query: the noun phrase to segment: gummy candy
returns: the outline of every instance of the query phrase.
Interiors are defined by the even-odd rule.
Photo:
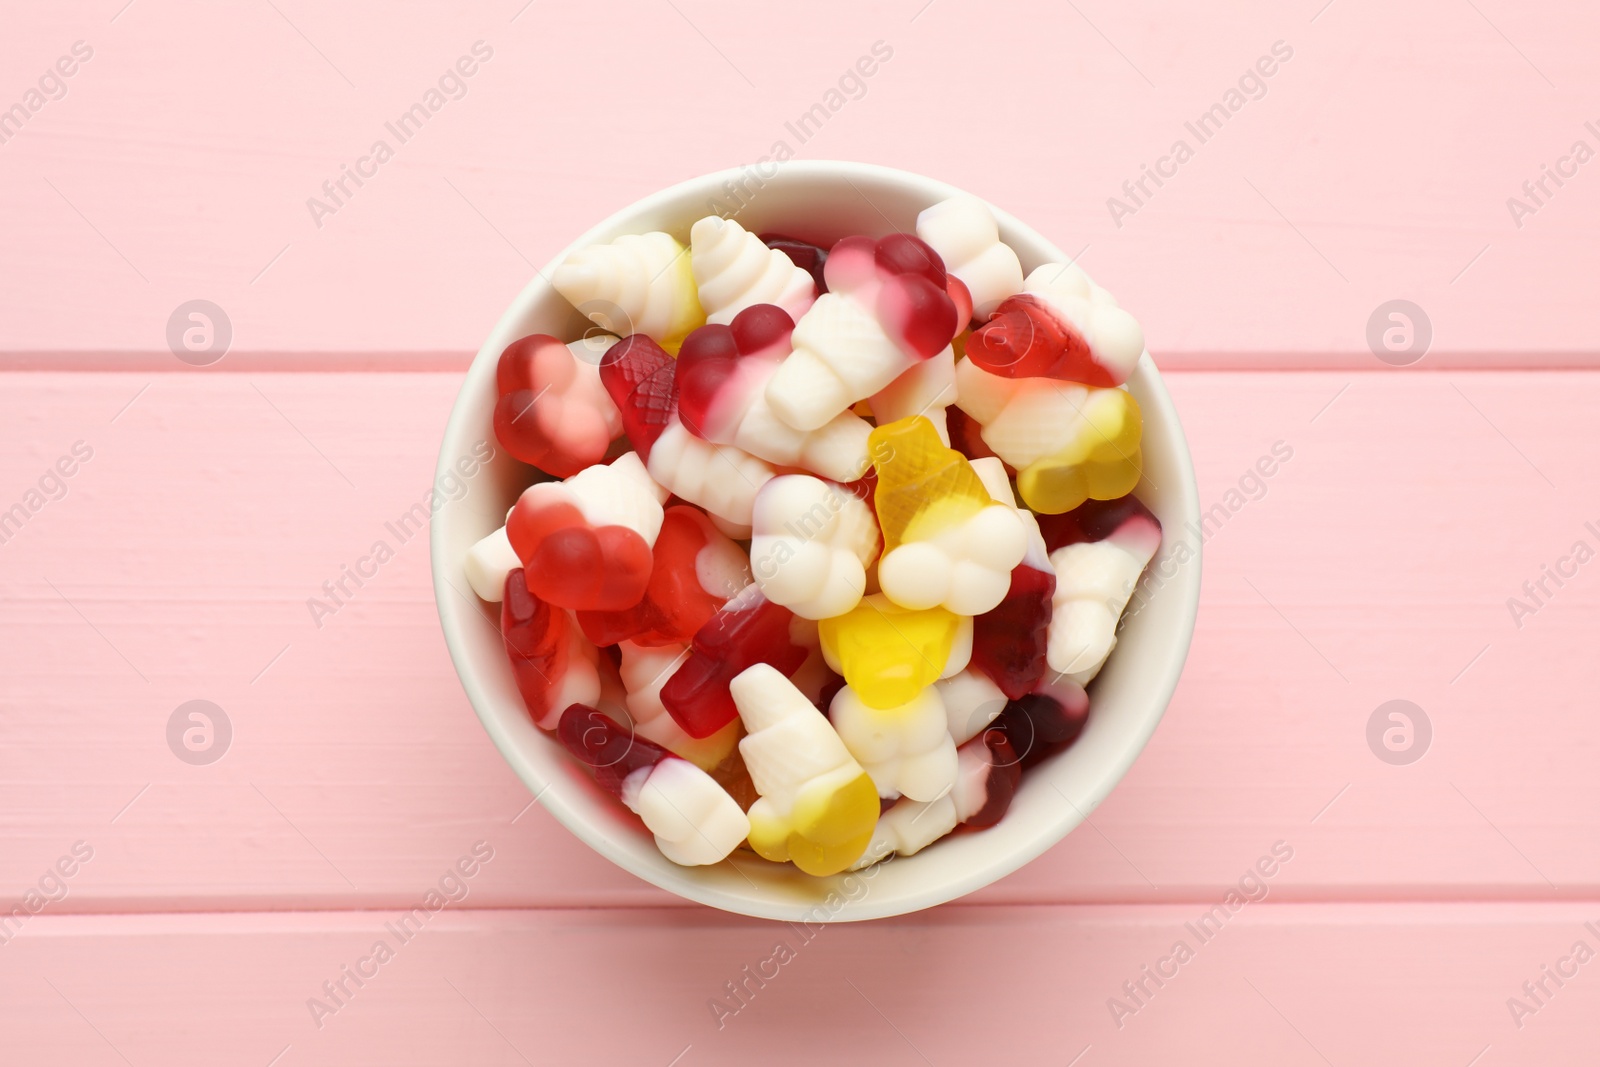
[[[654,232],[641,235],[623,235],[608,243],[576,250],[556,269],[551,282],[558,292],[601,328],[615,335],[644,334],[672,352],[688,333],[705,322],[705,314],[700,305],[689,250],[665,232]]]
[[[827,292],[827,284],[825,278],[826,249],[800,239],[773,233],[762,233],[759,239],[770,248],[784,252],[794,264],[812,275],[818,295]]]
[[[1050,668],[1085,686],[1096,675],[1116,643],[1116,627],[1144,569],[1160,545],[1161,528],[1153,513],[1131,497],[1117,501],[1087,504],[1052,524],[1051,535],[1062,543],[1049,556],[1057,577],[1049,635],[1048,658]]]
[[[818,621],[818,629],[824,655],[866,705],[886,710],[908,703],[946,672],[962,626],[960,617],[940,606],[914,610],[901,607],[882,594],[866,595],[855,608],[843,614]]]
[[[1074,742],[1083,731],[1089,711],[1089,699],[1082,686],[1063,676],[1042,683],[1033,693],[1008,703],[989,732],[1003,732],[1017,753],[1021,767],[1030,767]]]
[[[1069,510],[1087,499],[1111,499],[1128,494],[1138,482],[1143,465],[1139,446],[1142,424],[1137,401],[1124,389],[1088,387],[1046,378],[1005,378],[985,371],[967,358],[957,364],[958,405],[983,426],[982,439],[1001,459],[1018,470],[1018,491],[1024,503],[1035,512],[1053,514]]]
[[[926,687],[910,701],[891,709],[869,707],[848,684],[831,701],[828,717],[846,748],[871,777],[880,797],[892,798],[901,795],[928,802],[948,792],[955,784],[957,769],[956,747],[948,731],[946,709],[936,686]]]
[[[1010,573],[1026,552],[1026,528],[1014,508],[994,501],[964,455],[942,444],[927,417],[916,416],[875,428],[871,445],[878,476],[875,500],[885,548],[876,573],[884,593],[902,607],[921,608],[941,605],[958,614],[976,615],[993,609],[1007,593]]]
[[[971,293],[972,316],[980,321],[988,319],[1002,301],[1022,291],[1024,283],[1022,268],[1016,253],[999,239],[998,224],[989,206],[974,196],[961,194],[931,206],[919,213],[916,224],[917,235],[938,253],[950,274],[960,279]]]
[[[759,797],[749,810],[749,844],[761,857],[777,862],[790,861],[810,875],[825,876],[843,871],[859,858],[869,842],[880,811],[879,797],[871,779],[852,756],[824,717],[779,670],[768,664],[755,664],[732,679],[730,690],[748,734],[738,745]]]
[[[652,448],[649,461],[649,473],[659,483],[675,495],[706,510],[730,536],[748,536],[755,498],[761,487],[777,474],[771,465],[736,447],[712,444],[695,436],[675,417]]]
[[[1031,691],[1044,675],[1056,579],[1039,523],[1031,513],[1023,512],[1019,515],[1028,530],[1028,550],[1012,574],[1006,596],[996,608],[973,619],[974,637],[972,663],[997,683],[1007,698],[1016,699]],[[1002,463],[997,458],[973,459],[972,467],[997,501],[1016,506]]]
[[[845,411],[814,431],[796,430],[776,416],[767,400],[766,385],[788,352],[793,322],[782,308],[760,303],[741,311],[729,325],[708,324],[687,337],[678,357],[679,415],[686,429],[712,443],[734,446],[770,463],[802,467],[838,481],[858,478],[868,466],[867,442],[871,427],[853,412]]]
[[[652,566],[646,591],[637,603],[625,609],[609,611],[577,611],[577,619],[588,639],[604,647],[627,639],[645,646],[688,642],[729,598],[750,584],[749,565],[742,548],[713,527],[705,514],[692,507],[677,505],[666,509],[652,552]]]
[[[553,730],[566,707],[574,703],[593,703],[600,695],[596,650],[582,637],[567,614],[530,592],[521,568],[507,575],[501,610],[501,633],[517,686],[534,723],[544,730]]]
[[[651,480],[635,453],[627,453],[610,464],[589,467],[563,482],[538,483],[525,490],[507,518],[507,535],[527,573],[529,587],[540,597],[562,607],[589,610],[619,610],[636,605],[645,592],[652,570],[651,548],[663,523],[663,491]]]
[[[558,735],[566,749],[592,769],[599,784],[615,795],[643,821],[664,856],[676,864],[691,866],[720,862],[744,841],[750,830],[750,822],[735,800],[705,771],[645,739],[635,735],[598,710],[580,703],[567,708],[560,719]]]
[[[598,365],[603,355],[617,340],[609,335],[592,336],[568,345],[549,335],[535,334],[514,342],[503,351],[497,367],[498,400],[493,414],[496,439],[515,458],[563,479],[603,459],[611,442],[623,432],[622,417],[599,380]]]
[[[714,445],[691,434],[678,417],[679,386],[675,359],[649,338],[636,335],[624,339],[609,351],[600,366],[601,379],[620,411],[630,439],[639,451],[653,480],[684,500],[700,506],[722,522],[724,531],[747,529],[756,491],[776,473],[768,464],[733,446]]]
[[[758,586],[752,585],[730,600],[696,632],[691,643],[691,655],[662,687],[660,699],[672,717],[691,737],[706,738],[738,717],[738,709],[729,691],[729,681],[756,662],[773,665],[786,676],[794,673],[807,658],[808,649],[794,638],[794,615],[789,609],[765,599]]]
[[[479,598],[488,602],[501,602],[506,579],[510,572],[521,567],[521,562],[511,545],[506,528],[502,526],[478,541],[469,549],[464,561],[463,569],[469,584]]]
[[[1135,317],[1116,305],[1118,300],[1090,280],[1078,264],[1058,264],[1047,262],[1022,281],[1022,291],[1055,315],[1057,321],[1084,346],[1070,368],[1063,367],[1061,377],[1090,386],[1123,386],[1144,353],[1144,333]]]
[[[942,444],[951,444],[947,424],[947,410],[956,400],[955,355],[953,349],[948,348],[929,359],[914,364],[869,399],[870,408],[877,423],[882,425],[907,417],[922,415],[932,423]]]
[[[947,429],[950,445],[971,460],[986,458],[998,458],[981,437],[982,426],[958,406],[953,405],[945,410]]]
[[[946,710],[948,731],[955,745],[961,746],[984,731],[1004,709],[1008,702],[1007,697],[989,677],[978,669],[970,668],[934,683]]]
[[[996,824],[1008,810],[1022,776],[1017,756],[1003,733],[990,731],[962,745],[957,752],[958,766],[954,788],[929,803],[902,798],[881,815],[869,846],[851,869],[862,869],[894,853],[909,857],[962,825],[981,829]]]
[[[792,339],[794,350],[768,382],[767,397],[778,417],[799,430],[815,430],[858,401],[877,393],[917,360],[930,358],[943,350],[957,333],[956,308],[947,291],[946,273],[936,253],[915,237],[896,233],[876,242],[866,237],[845,237],[830,251],[825,269],[829,291],[818,298],[809,311],[798,320]]]
[[[816,296],[816,285],[808,270],[796,265],[783,251],[769,247],[734,220],[709,215],[696,222],[691,229],[691,262],[701,307],[706,311],[708,324],[727,324],[743,309],[760,304],[778,305],[794,320],[808,310]]]
[[[842,486],[807,475],[782,475],[766,483],[756,497],[752,521],[751,562],[753,578],[767,598],[806,618],[820,619],[843,614],[856,606],[865,588],[866,568],[878,555],[879,535],[871,507]]]
[[[635,725],[636,734],[663,747],[709,772],[720,765],[734,750],[740,734],[740,725],[737,719],[703,739],[691,738],[676,722],[661,703],[660,690],[691,653],[687,644],[642,646],[628,640],[619,643],[621,658],[620,675],[626,690],[625,706]]]
[[[653,445],[671,423],[677,407],[678,385],[674,358],[646,335],[636,334],[625,338],[605,352],[599,364],[599,377],[619,413],[630,442],[644,461],[648,463]]]

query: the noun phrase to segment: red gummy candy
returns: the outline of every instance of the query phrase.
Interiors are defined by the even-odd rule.
[[[715,410],[731,382],[739,376],[741,360],[749,358],[767,358],[775,362],[788,353],[788,339],[794,328],[794,321],[781,307],[759,303],[743,310],[728,324],[710,324],[697,328],[683,342],[677,361],[678,414],[687,429],[705,440],[721,435],[711,431],[732,431],[734,426],[725,426],[727,409],[719,412]]]
[[[726,604],[693,637],[690,655],[661,689],[661,702],[674,719],[691,737],[705,738],[737,718],[738,712],[728,688],[732,679],[757,662],[770,664],[785,675],[792,675],[807,658],[808,649],[792,641],[790,630],[793,612],[762,597],[758,586],[752,585]]]
[[[953,405],[945,409],[947,425],[951,446],[959,451],[969,459],[994,457],[995,453],[986,445],[981,436],[982,426],[968,415],[960,408]],[[1007,467],[1007,475],[1014,475],[1014,469]]]
[[[1119,384],[1094,357],[1088,343],[1080,333],[1034,296],[1022,293],[1002,301],[991,318],[971,334],[966,344],[966,355],[980,368],[1007,378],[1046,377],[1105,387]]]
[[[951,342],[959,328],[957,308],[948,288],[948,277],[941,258],[930,246],[911,234],[895,233],[874,242],[870,237],[854,236],[840,240],[829,253],[827,268],[831,290],[845,293],[866,284],[874,276],[880,281],[874,311],[884,328],[901,349],[923,360],[938,354]]]
[[[769,247],[784,252],[796,266],[812,274],[819,295],[828,291],[824,270],[828,253],[825,249],[799,239],[779,234],[768,233],[760,235],[760,240]]]
[[[637,604],[647,589],[653,564],[651,547],[636,531],[622,526],[592,527],[577,507],[563,502],[531,506],[524,498],[513,508],[507,520],[507,535],[524,568],[528,588],[541,598],[561,607],[583,610],[622,610]]]
[[[517,686],[531,717],[537,724],[552,712],[551,700],[561,689],[560,682],[568,668],[572,622],[568,615],[530,592],[522,569],[514,569],[508,573],[501,609],[501,632]]]
[[[599,368],[602,383],[621,414],[625,430],[641,460],[648,462],[650,449],[670,423],[679,401],[675,359],[650,338],[642,334],[632,334],[614,345],[602,356]]]
[[[721,537],[704,513],[693,507],[681,505],[666,509],[661,529],[652,551],[653,565],[645,595],[634,607],[618,611],[578,611],[578,621],[588,639],[597,646],[611,646],[625,639],[647,646],[687,643],[727,599],[731,590],[706,590],[701,586],[697,564],[698,553],[715,537]]]
[[[1052,599],[1056,585],[1055,574],[1023,564],[1012,570],[1010,589],[997,607],[973,619],[973,640],[970,664],[988,676],[1010,701],[1021,699],[1034,690],[1047,668],[1048,630],[1052,615]]]
[[[614,795],[621,797],[625,780],[635,771],[653,766],[673,756],[667,750],[633,733],[594,707],[576,703],[564,710],[557,729],[557,737],[569,752],[592,770],[599,784]]]
[[[540,398],[558,383],[548,379],[542,387],[535,382],[538,362],[544,360],[544,373],[549,376],[552,366],[569,363],[573,358],[564,343],[550,335],[534,334],[515,341],[504,350],[497,365],[497,401],[492,418],[496,439],[515,458],[564,479],[603,459],[610,441],[602,417],[588,410],[574,414],[574,407],[556,392],[541,404]],[[563,427],[563,420],[577,419],[577,424]]]
[[[1146,506],[1131,494],[1123,497],[1107,501],[1089,500],[1076,508],[1064,513],[1052,515],[1040,514],[1036,516],[1048,551],[1053,552],[1068,544],[1099,541],[1109,537],[1127,522],[1149,522],[1159,535],[1161,523]]]
[[[1005,815],[1020,783],[1022,770],[1019,757],[1004,732],[997,729],[989,729],[968,744],[983,744],[988,750],[990,766],[985,785],[985,802],[978,812],[966,819],[963,825],[979,829],[995,825]]]
[[[1009,702],[991,728],[1003,733],[1016,753],[1021,767],[1027,768],[1068,746],[1080,736],[1087,720],[1089,705],[1087,694],[1080,686],[1068,682],[1053,686],[1042,686],[1035,692]]]

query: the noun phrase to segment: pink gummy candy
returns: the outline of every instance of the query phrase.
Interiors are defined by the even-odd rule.
[[[698,566],[699,552],[715,540],[724,539],[703,512],[691,506],[678,505],[668,508],[652,552],[653,566],[644,596],[634,607],[617,611],[578,611],[577,619],[589,641],[603,648],[628,639],[639,645],[652,646],[688,643],[702,626],[709,621],[735,590],[703,588]]]
[[[620,411],[625,431],[641,459],[648,463],[651,448],[671,422],[678,404],[678,385],[675,360],[651,338],[642,334],[633,334],[613,345],[600,360],[600,377],[610,397]]]
[[[534,504],[520,498],[507,519],[507,535],[524,568],[529,589],[542,599],[558,606],[580,610],[622,610],[637,604],[646,591],[652,568],[652,548],[637,531],[620,525],[592,526],[577,507],[567,503]]]
[[[702,439],[729,444],[740,420],[755,394],[764,389],[772,366],[788,353],[788,340],[795,323],[783,309],[771,304],[758,304],[742,310],[728,325],[709,324],[694,330],[684,341],[677,360],[678,414],[685,427]],[[765,360],[764,366],[756,366],[752,361]]]
[[[635,734],[596,708],[582,704],[573,704],[563,712],[557,730],[558,739],[571,754],[591,769],[600,785],[615,796],[622,797],[624,782],[634,772],[651,767],[673,757],[669,751]]]
[[[1078,331],[1035,296],[1021,293],[1002,301],[989,321],[973,332],[966,344],[966,354],[978,367],[1007,378],[1046,377],[1102,387],[1120,385],[1122,379],[1095,358],[1087,341]]]
[[[573,625],[568,615],[530,592],[522,569],[515,569],[508,574],[501,609],[501,633],[518,689],[535,723],[543,721],[554,709],[550,702],[562,689],[561,683],[568,669]]]
[[[592,376],[586,380],[581,375],[590,368],[579,368],[568,346],[551,335],[536,334],[516,340],[503,351],[497,366],[497,401],[492,420],[497,441],[515,458],[564,479],[603,459],[615,432],[590,392],[596,390]]]
[[[973,619],[971,666],[986,674],[1009,700],[1017,700],[1032,692],[1047,670],[1048,629],[1051,621],[1056,580],[1053,572],[1034,568],[1026,560],[1012,571],[1010,588],[998,607]]]
[[[809,650],[791,639],[791,624],[795,616],[788,609],[765,599],[754,584],[730,601],[693,635],[691,654],[661,689],[661,702],[674,719],[691,737],[705,738],[737,718],[738,711],[728,688],[733,678],[756,663],[768,663],[785,675],[792,675],[807,658]]]

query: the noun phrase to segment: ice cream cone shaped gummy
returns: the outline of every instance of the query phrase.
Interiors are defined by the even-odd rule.
[[[749,808],[749,844],[761,857],[777,862],[791,861],[808,874],[824,876],[845,870],[864,853],[877,821],[880,808],[876,787],[820,712],[781,672],[766,664],[755,664],[734,679],[729,687],[749,734],[738,745],[760,798]]]
[[[1130,494],[1139,481],[1142,469],[1141,441],[1142,419],[1138,404],[1128,392],[1115,388],[1091,392],[1083,405],[1081,427],[1065,448],[1018,471],[1018,492],[1027,506],[1040,513],[1057,514],[1076,508],[1087,500],[1110,500]]]
[[[906,542],[924,540],[964,521],[994,501],[965,457],[941,441],[932,422],[919,414],[874,428],[869,443],[878,477],[874,500],[886,554]]]
[[[882,591],[899,606],[919,609],[940,606],[961,615],[973,616],[992,610],[1005,597],[1011,572],[1026,552],[1028,530],[1011,505],[995,501],[967,459],[941,441],[932,423],[925,416],[913,416],[874,429],[869,445],[878,474],[875,502],[886,548],[877,570]]]

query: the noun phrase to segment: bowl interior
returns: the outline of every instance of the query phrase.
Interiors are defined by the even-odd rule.
[[[713,867],[683,868],[666,861],[638,821],[592,782],[584,769],[531,723],[516,689],[500,640],[497,606],[479,602],[465,580],[461,562],[470,545],[503,523],[506,510],[536,474],[498,449],[492,431],[496,360],[510,341],[537,331],[575,339],[588,324],[548,285],[549,266],[515,298],[469,369],[445,431],[438,472],[441,483],[465,458],[492,448],[495,457],[468,481],[469,490],[434,513],[431,530],[432,564],[440,618],[451,656],[471,702],[495,744],[547,810],[587,843],[629,872],[686,898],[737,913],[788,921],[858,920],[911,912],[962,896],[1020,868],[1063,837],[1103,800],[1149,739],[1175,688],[1192,634],[1200,581],[1198,506],[1193,471],[1179,419],[1147,353],[1128,384],[1143,409],[1145,478],[1135,491],[1164,525],[1163,543],[1121,629],[1118,647],[1091,688],[1091,714],[1078,743],[1027,771],[1011,809],[998,825],[978,833],[955,833],[912,857],[893,858],[862,873],[817,879],[744,853]],[[573,249],[626,234],[662,229],[687,242],[689,225],[710,212],[732,216],[753,232],[776,230],[826,245],[844,235],[912,231],[918,211],[958,190],[918,175],[855,163],[794,161],[764,170],[751,167],[704,176],[650,196],[597,225],[552,261],[551,268]],[[997,209],[1002,238],[1017,251],[1025,271],[1069,257],[1033,230]]]

